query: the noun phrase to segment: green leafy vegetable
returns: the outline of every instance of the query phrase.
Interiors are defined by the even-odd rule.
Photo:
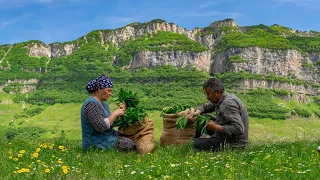
[[[137,97],[137,93],[133,93],[133,92],[129,90],[125,90],[121,88],[120,90],[118,99],[115,101],[121,102],[125,102],[126,104],[126,110],[123,116],[118,117],[113,124],[113,126],[118,126],[124,128],[126,128],[134,124],[136,124],[142,121],[147,115],[146,111],[143,108],[139,107],[138,108],[139,100]]]
[[[187,121],[187,118],[184,116],[180,116],[176,121],[176,125],[177,129],[181,129],[182,130],[186,127],[188,119]]]
[[[210,117],[205,116],[197,115],[198,118],[196,120],[197,125],[196,130],[199,132],[201,132],[201,134],[207,134],[207,130],[206,129],[207,125],[210,121]]]
[[[189,109],[192,107],[185,105],[174,105],[174,106],[166,108],[163,109],[163,113],[168,114],[176,114],[187,109]]]
[[[137,107],[139,103],[139,99],[137,97],[137,93],[133,93],[133,92],[129,90],[127,91],[121,88],[120,90],[118,99],[116,101],[120,102],[124,102],[126,103],[126,107],[128,108],[133,107]]]
[[[130,107],[132,108],[127,108],[124,115],[117,118],[113,124],[113,126],[119,126],[125,128],[130,126],[134,124],[136,124],[142,121],[147,115],[147,114],[144,109],[143,109],[139,107],[134,108]]]

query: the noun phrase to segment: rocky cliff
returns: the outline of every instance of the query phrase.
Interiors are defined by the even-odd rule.
[[[309,55],[303,54],[296,50],[275,50],[267,49],[256,47],[250,47],[248,48],[232,48],[224,52],[220,53],[213,54],[212,58],[211,71],[212,74],[217,73],[222,73],[231,71],[234,72],[244,71],[248,72],[252,74],[274,74],[278,76],[287,76],[302,80],[309,81],[315,83],[320,83],[319,74],[317,68],[302,66],[305,64],[312,64],[316,61],[320,59],[318,54],[313,54]],[[244,61],[242,62],[235,62],[233,63],[229,61],[230,57],[234,56],[237,55]]]
[[[134,69],[146,67],[154,68],[158,66],[165,65],[171,65],[175,67],[183,67],[194,66],[204,71],[209,72],[210,66],[210,59],[211,53],[210,51],[206,51],[201,53],[185,52],[179,51],[161,51],[157,52],[145,51],[141,51],[134,56],[130,66],[130,69]]]
[[[208,50],[199,53],[184,51],[151,51],[145,50],[137,52],[133,57],[128,67],[134,69],[146,67],[153,68],[162,65],[171,65],[177,67],[195,67],[212,74],[219,73],[244,71],[253,74],[264,75],[273,74],[277,76],[289,77],[295,79],[306,81],[315,84],[320,84],[319,72],[316,65],[320,58],[320,53],[307,53],[294,49],[273,49],[257,47],[250,47],[242,48],[234,47],[221,51],[215,51],[216,46],[227,32],[229,31],[225,29],[234,30],[241,33],[245,33],[250,30],[250,27],[240,27],[231,19],[227,19],[222,21],[217,21],[204,28],[196,28],[192,30],[188,30],[171,23],[161,20],[156,20],[146,23],[133,23],[121,28],[113,30],[99,30],[91,32],[77,40],[65,43],[55,43],[47,45],[43,43],[32,42],[28,47],[28,56],[47,57],[52,61],[56,58],[67,56],[78,50],[84,44],[94,40],[102,44],[108,44],[120,48],[123,42],[130,41],[147,34],[154,34],[160,31],[167,31],[185,35],[187,37],[207,47]],[[264,88],[275,88],[284,89],[298,94],[319,95],[319,89],[314,86],[310,87],[285,83],[256,80],[245,80],[238,88],[242,89],[255,88],[259,87]],[[295,31],[289,28],[282,27],[278,25],[274,25],[272,30],[281,28],[279,36],[288,37],[293,35],[301,37],[314,37],[319,36],[319,32],[307,32]],[[237,61],[231,61],[232,57],[237,57]],[[117,59],[116,55],[113,59]],[[298,97],[302,100],[304,98]]]

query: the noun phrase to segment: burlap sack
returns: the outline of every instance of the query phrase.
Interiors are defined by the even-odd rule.
[[[146,154],[153,151],[154,147],[155,147],[154,140],[154,131],[153,124],[152,120],[151,120],[146,117],[143,122],[139,123],[140,124],[135,124],[129,127],[125,128],[125,129],[120,127],[119,129],[118,129],[121,135],[129,138],[135,142],[137,150],[142,154]]]
[[[176,128],[176,121],[179,116],[176,114],[163,114],[163,130],[162,134],[160,138],[160,144],[161,146],[165,146],[175,144],[179,145],[186,144],[190,142],[190,139],[192,139],[195,137],[196,129],[196,124],[195,122],[187,124],[185,129],[181,130]]]

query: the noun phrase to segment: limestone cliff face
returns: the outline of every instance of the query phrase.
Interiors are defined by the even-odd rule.
[[[131,69],[135,69],[145,67],[154,68],[161,65],[171,65],[175,67],[181,67],[194,66],[201,70],[208,72],[209,72],[210,64],[210,58],[211,54],[210,51],[207,51],[199,53],[190,52],[176,51],[161,51],[157,52],[145,51],[141,51],[135,55],[131,63],[130,68]]]
[[[237,90],[246,90],[260,88],[279,89],[294,93],[293,95],[289,95],[288,99],[289,98],[293,98],[299,102],[309,102],[310,100],[309,95],[315,96],[319,96],[320,94],[320,88],[316,87],[308,86],[293,84],[285,82],[272,81],[260,80],[251,79],[247,79],[240,82],[240,86],[236,87]]]
[[[75,43],[67,44],[62,45],[58,43],[54,43],[56,44],[52,44],[50,45],[51,53],[51,58],[56,58],[66,56],[71,54],[78,49],[78,48]]]
[[[37,85],[39,82],[39,80],[34,78],[32,79],[25,80],[23,79],[8,80],[8,82],[6,84],[0,85],[0,91],[2,91],[4,87],[5,87],[12,83],[18,83],[23,85],[23,87],[21,89],[20,93],[32,92],[36,90]]]
[[[203,28],[196,28],[192,31],[178,26],[176,24],[164,22],[158,22],[138,25],[134,26],[134,25],[130,26],[130,25],[115,30],[105,31],[99,31],[99,37],[98,41],[102,43],[108,42],[117,46],[122,42],[129,40],[132,40],[141,36],[148,34],[154,34],[159,31],[167,31],[185,35],[188,38],[198,42],[212,50],[216,36],[213,34],[208,34],[204,36],[197,36],[196,33],[203,31]],[[32,47],[32,51],[30,50],[29,54],[35,56],[44,56],[52,58],[62,57],[71,54],[75,51],[80,48],[81,45],[76,44],[76,42],[65,44],[58,43],[54,43],[45,48],[41,46],[36,44]],[[219,28],[215,26],[222,27],[221,23],[218,22],[213,25],[217,29]],[[233,24],[236,23],[232,20]],[[86,36],[84,38],[86,41]],[[51,53],[47,52],[50,51]]]
[[[29,56],[44,57],[51,58],[52,55],[50,46],[48,46],[43,44],[37,43],[32,44],[29,48],[29,52],[28,54]]]
[[[211,69],[211,73],[223,73],[229,71],[233,72],[246,71],[252,74],[259,74],[264,75],[273,73],[278,76],[282,76],[295,78],[315,83],[319,83],[320,79],[318,71],[314,68],[309,68],[302,66],[305,64],[310,64],[314,61],[319,60],[319,54],[314,54],[309,56],[301,54],[298,50],[273,50],[256,47],[251,47],[249,48],[233,48],[226,51],[222,53],[213,54],[212,59]],[[229,58],[234,55],[238,55],[247,62],[235,63],[230,63]]]

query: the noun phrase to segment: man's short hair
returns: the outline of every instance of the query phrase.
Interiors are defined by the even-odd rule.
[[[208,88],[210,88],[212,91],[213,92],[217,90],[220,90],[223,94],[224,90],[224,87],[221,81],[215,78],[210,78],[206,80],[203,85],[203,89]]]

